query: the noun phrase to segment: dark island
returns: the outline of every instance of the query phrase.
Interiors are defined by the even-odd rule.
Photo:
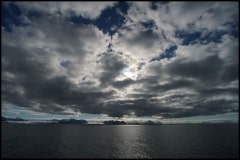
[[[63,119],[61,120],[56,121],[57,124],[86,124],[89,122],[85,120],[68,119]]]
[[[27,121],[21,118],[9,118],[1,117],[1,121],[4,122],[13,121],[17,122],[22,121]]]
[[[104,121],[103,124],[108,125],[126,125],[127,123],[123,121],[115,121],[112,120],[108,121]]]

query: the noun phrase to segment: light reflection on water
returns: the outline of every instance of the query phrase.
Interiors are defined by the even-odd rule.
[[[143,126],[120,126],[122,127],[117,127],[116,130],[118,137],[115,138],[115,144],[117,148],[115,153],[114,151],[114,157],[119,158],[151,158],[147,151],[149,148],[147,141],[147,137],[145,134],[145,127]]]
[[[238,158],[238,125],[169,125],[151,126],[105,125],[64,125],[58,124],[54,125],[44,124],[2,124],[2,140],[1,144],[2,152],[2,158]]]

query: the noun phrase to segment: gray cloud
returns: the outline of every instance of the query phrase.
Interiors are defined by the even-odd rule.
[[[72,14],[84,17],[85,18],[89,18],[94,19],[98,17],[105,8],[112,7],[114,4],[114,2],[93,2],[95,3],[89,2],[80,2],[82,3],[76,2],[60,2],[62,3],[54,2],[38,2],[34,3],[22,2],[15,2],[22,10],[31,11],[37,11],[41,13],[47,13],[58,16],[60,15],[65,16],[67,17],[72,15]]]
[[[126,66],[127,68],[127,66],[124,61],[121,57],[115,54],[111,54],[107,53],[108,54],[104,54],[104,56],[102,56],[99,62],[101,66],[102,72],[99,79],[100,79],[102,85],[107,85],[111,84],[114,80],[120,73]]]
[[[154,33],[153,30],[149,29],[150,30],[144,30],[140,32],[136,35],[134,37],[130,37],[127,41],[127,43],[129,43],[133,45],[137,45],[144,46],[146,48],[150,48],[155,44],[158,39],[159,41],[160,36],[159,38],[158,34]]]

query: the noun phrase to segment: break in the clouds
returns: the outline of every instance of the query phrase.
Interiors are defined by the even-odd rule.
[[[195,116],[220,114],[238,112],[239,98],[238,100],[239,87],[238,52],[239,48],[238,33],[238,21],[239,17],[238,2],[168,2],[164,3],[150,2],[16,2],[3,2],[2,7],[2,99],[4,103],[8,103],[41,113],[70,115],[81,114],[100,114],[112,117],[126,117],[130,116],[140,117],[149,116],[161,118],[177,118]]]

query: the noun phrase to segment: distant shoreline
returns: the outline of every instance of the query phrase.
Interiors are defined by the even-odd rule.
[[[156,126],[173,125],[239,125],[239,123],[238,122],[226,123],[222,122],[224,123],[184,123],[168,124],[153,124],[155,125],[147,124],[81,124],[67,123],[71,125],[88,126]],[[34,124],[34,125],[38,124],[55,125],[66,125],[68,124],[54,123],[37,122],[24,123],[20,122],[2,122],[2,124],[24,124],[29,125]]]

